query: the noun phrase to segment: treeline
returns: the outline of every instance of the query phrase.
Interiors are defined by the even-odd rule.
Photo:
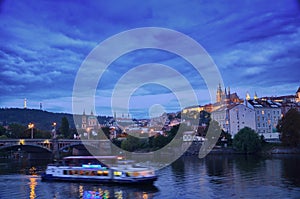
[[[60,125],[63,117],[67,118],[68,122],[69,122],[70,128],[75,128],[73,115],[72,114],[64,113],[55,113],[41,110],[33,109],[8,108],[0,108],[0,125],[4,126],[8,126],[12,124],[18,124],[23,126],[27,126],[30,123],[34,123],[35,127],[43,131],[48,131],[52,129],[52,122],[56,122],[59,127]],[[102,116],[98,116],[97,118],[99,122],[100,123],[105,122],[105,121],[110,119],[110,117]],[[76,119],[77,117],[80,122],[81,120],[81,115],[75,115]]]

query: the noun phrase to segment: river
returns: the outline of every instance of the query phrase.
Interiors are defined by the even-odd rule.
[[[0,199],[25,199],[27,198],[32,199],[36,198],[41,199],[58,199],[93,198],[116,198],[144,199],[159,198],[165,199],[182,198],[186,199],[207,198],[268,198],[272,199],[277,198],[300,198],[300,155],[278,155],[266,158],[254,156],[246,156],[210,155],[203,159],[199,159],[194,156],[187,156],[179,159],[170,165],[162,169],[157,171],[159,177],[153,186],[144,187],[94,184],[89,183],[49,182],[41,182],[39,175],[30,175],[30,168],[34,167],[38,170],[42,170],[46,164],[38,161],[34,162],[0,160]]]

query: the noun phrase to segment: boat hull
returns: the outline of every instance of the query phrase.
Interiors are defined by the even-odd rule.
[[[51,174],[42,173],[41,176],[42,181],[60,181],[79,182],[84,182],[101,183],[120,184],[152,184],[157,180],[157,176],[153,176],[140,178],[128,178],[124,179],[104,178],[88,178],[74,177],[54,176]]]

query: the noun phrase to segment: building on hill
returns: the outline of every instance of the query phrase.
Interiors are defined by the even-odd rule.
[[[255,121],[255,114],[254,110],[248,107],[243,104],[226,104],[228,105],[219,108],[213,111],[211,115],[213,120],[217,121],[222,129],[226,132],[230,133],[233,136],[239,132],[242,128],[247,127],[254,129],[256,128]]]
[[[300,87],[299,87],[295,95],[289,95],[279,96],[263,97],[259,99],[262,101],[266,101],[270,100],[277,103],[280,103],[281,107],[281,112],[283,117],[291,108],[297,109],[300,113]]]
[[[96,130],[100,128],[100,124],[98,122],[97,118],[93,113],[93,112],[92,110],[90,115],[86,115],[85,111],[83,111],[83,115],[81,117],[81,128],[87,130]]]
[[[300,103],[300,86],[296,92],[296,100],[295,101]]]

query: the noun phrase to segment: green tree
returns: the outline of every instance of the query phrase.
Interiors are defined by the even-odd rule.
[[[128,150],[126,151],[132,152],[139,148],[140,147],[139,138],[136,138],[138,137],[128,135],[126,140],[122,141],[121,146],[121,148],[124,150]]]
[[[226,142],[228,146],[231,146],[232,144],[232,138],[231,134],[222,130],[221,134],[218,140],[217,145],[221,145],[223,146]]]
[[[246,127],[242,129],[234,136],[233,143],[234,148],[241,152],[246,153],[253,153],[258,152],[261,148],[261,140],[258,134],[252,129],[248,127]]]
[[[63,134],[64,138],[70,138],[69,130],[70,126],[69,128],[69,122],[67,118],[66,117],[62,117],[61,125],[60,130],[61,133]]]
[[[24,134],[27,129],[27,127],[20,124],[14,123],[13,123],[9,125],[8,136],[10,138],[22,138],[26,137],[25,134]]]
[[[277,130],[281,133],[281,140],[284,145],[289,146],[295,147],[299,145],[300,141],[300,112],[293,108],[292,107],[286,114],[279,122],[277,126]]]
[[[156,149],[162,148],[163,147],[168,144],[170,140],[169,141],[168,137],[164,136],[159,134],[160,135],[158,135],[155,137],[154,138],[151,144],[152,144],[152,146]]]
[[[0,126],[0,136],[3,135],[5,135],[6,131],[6,129],[2,126]]]

